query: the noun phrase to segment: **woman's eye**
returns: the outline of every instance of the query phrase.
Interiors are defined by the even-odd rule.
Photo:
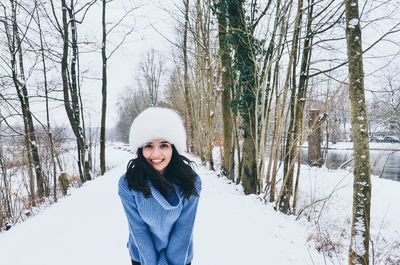
[[[143,149],[148,149],[146,150],[152,149],[153,146],[151,144],[147,144],[143,146]]]
[[[170,144],[166,143],[164,143],[160,145],[160,148],[163,149],[168,149],[170,146]]]

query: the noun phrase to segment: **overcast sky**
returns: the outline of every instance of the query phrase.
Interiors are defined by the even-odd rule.
[[[140,1],[145,3],[138,7],[126,21],[126,26],[135,25],[135,29],[120,48],[113,54],[108,63],[108,92],[107,127],[113,127],[117,119],[116,106],[117,99],[122,93],[125,87],[134,85],[137,74],[138,65],[142,56],[151,49],[157,50],[167,57],[167,65],[168,63],[168,55],[171,54],[171,45],[161,34],[170,39],[174,39],[174,28],[176,25],[173,21],[172,17],[167,13],[166,9],[173,9],[174,7],[170,0]],[[86,105],[90,107],[93,112],[93,116],[92,120],[100,121],[100,115],[95,113],[101,111],[101,82],[92,80],[84,84],[84,92],[86,95]],[[114,1],[109,6],[107,16],[109,20],[116,21],[123,15],[125,11],[133,7],[133,3],[137,6],[139,1]],[[86,65],[92,73],[90,74],[101,78],[101,58],[100,54],[90,54],[81,58],[82,64]],[[100,30],[101,30],[100,12],[91,12],[90,21],[90,27],[87,23],[88,34],[96,33],[94,38],[100,42],[101,38]],[[110,52],[113,44],[119,43],[124,32],[126,32],[126,28],[120,26],[110,37]],[[111,24],[107,25],[110,29]]]
[[[166,66],[171,60],[172,46],[165,38],[176,41],[175,32],[176,23],[171,15],[165,10],[177,10],[172,0],[135,1],[126,0],[122,1],[113,1],[108,4],[106,13],[109,30],[131,7],[138,7],[124,21],[123,25],[118,27],[109,35],[107,44],[108,54],[113,50],[113,46],[120,42],[126,31],[134,25],[134,30],[108,61],[108,74],[107,127],[112,128],[117,120],[116,104],[118,97],[122,96],[124,88],[135,85],[139,62],[146,52],[152,49],[159,51],[166,57]],[[86,126],[96,127],[100,126],[101,99],[101,57],[100,48],[96,52],[84,53],[88,48],[81,44],[80,67],[83,76],[91,78],[84,78],[81,87],[86,120]],[[101,6],[99,2],[88,13],[83,24],[78,26],[78,37],[80,42],[89,41],[100,47],[102,38],[101,31]],[[59,101],[50,112],[50,118],[55,126],[69,125],[63,104]],[[44,122],[45,114],[44,104],[32,102],[31,106],[36,116]]]
[[[176,19],[181,16],[177,10],[176,4],[181,5],[181,1],[169,0],[120,0],[109,2],[107,11],[108,30],[113,26],[113,22],[118,21],[131,7],[137,7],[124,22],[124,26],[117,27],[109,36],[108,53],[113,49],[112,45],[119,43],[124,33],[129,28],[134,25],[135,29],[120,48],[115,52],[108,62],[108,92],[107,127],[113,127],[117,120],[116,103],[118,98],[126,87],[135,85],[135,79],[137,75],[138,66],[142,56],[151,49],[159,50],[166,58],[166,66],[172,65],[172,46],[165,37],[176,43],[177,38],[175,28],[177,24]],[[86,126],[99,127],[101,106],[101,55],[98,48],[96,53],[82,53],[80,59],[80,68],[84,76],[92,78],[83,80],[82,87],[84,106],[87,112]],[[391,70],[397,66],[397,61],[391,61],[384,54],[396,54],[400,51],[396,47],[397,41],[385,41],[377,45],[364,56],[364,63],[366,75],[366,89],[374,89],[382,86],[382,76],[385,66],[390,66]],[[392,13],[395,5],[377,9],[367,7],[375,12],[364,12],[363,26],[368,21],[376,21],[363,28],[363,43],[364,49],[373,43],[390,28],[400,20],[396,18],[385,19],[385,13]],[[79,41],[87,40],[96,43],[100,48],[101,40],[101,6],[99,1],[89,12],[83,24],[78,25]],[[59,107],[51,111],[51,119],[53,124],[60,125],[68,123],[62,103],[57,103]],[[33,107],[33,111],[41,120],[45,120],[44,104],[42,102]],[[346,57],[345,41],[343,39],[341,48],[333,50],[334,58]],[[314,53],[314,57],[329,59],[333,55],[327,56]],[[347,69],[343,68],[344,79],[347,74]],[[318,68],[322,65],[313,63],[313,67]],[[84,51],[85,47],[81,44],[80,51]],[[59,80],[59,71],[56,76]]]

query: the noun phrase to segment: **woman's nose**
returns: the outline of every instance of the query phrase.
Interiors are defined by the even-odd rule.
[[[162,152],[161,148],[160,148],[156,146],[155,148],[154,146],[153,153],[151,154],[156,155],[160,155]]]

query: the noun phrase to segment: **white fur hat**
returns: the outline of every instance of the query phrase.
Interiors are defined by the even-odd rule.
[[[132,152],[136,153],[137,149],[146,143],[156,139],[163,139],[174,145],[178,152],[181,154],[186,151],[186,132],[181,118],[176,112],[168,108],[150,107],[139,114],[132,123],[130,130],[129,140]]]

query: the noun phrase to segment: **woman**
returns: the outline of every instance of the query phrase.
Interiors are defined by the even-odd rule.
[[[191,264],[193,256],[192,234],[201,187],[201,180],[191,167],[192,161],[181,155],[186,149],[186,133],[181,119],[177,113],[169,109],[152,107],[145,110],[135,119],[131,127],[129,139],[132,151],[136,152],[136,157],[128,163],[126,174],[119,180],[119,195],[128,220],[129,228],[129,234],[128,247],[133,265],[182,265]]]

